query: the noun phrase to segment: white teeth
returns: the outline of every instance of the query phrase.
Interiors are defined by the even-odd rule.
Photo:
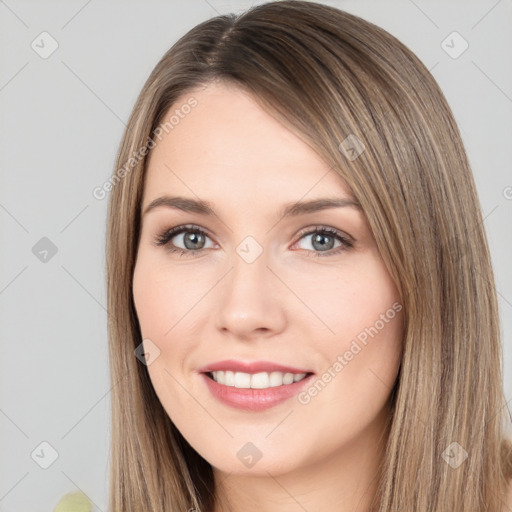
[[[270,381],[269,374],[265,372],[261,372],[259,373],[253,374],[251,377],[251,381],[250,386],[251,388],[260,389],[264,389],[270,387],[269,383]]]
[[[232,386],[236,385],[235,384],[235,380],[234,373],[233,371],[225,371],[224,374],[224,379],[225,385]]]
[[[289,384],[293,383],[294,377],[295,376],[291,373],[285,373],[283,377],[283,384]]]
[[[270,374],[270,379],[269,385],[272,387],[279,386],[283,384],[283,374],[280,372],[273,372],[271,373]]]
[[[233,387],[241,388],[266,389],[270,387],[274,387],[291,384],[302,380],[306,375],[306,373],[297,374],[277,372],[262,372],[251,374],[242,372],[224,371],[215,371],[211,373],[214,380],[220,384]]]
[[[235,387],[240,388],[250,388],[251,386],[251,375],[247,373],[236,372],[234,376],[234,383]],[[222,378],[222,375],[220,375],[220,378]]]

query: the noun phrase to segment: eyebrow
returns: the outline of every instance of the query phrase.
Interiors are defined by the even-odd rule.
[[[280,217],[295,217],[305,214],[312,213],[332,208],[351,207],[361,210],[361,206],[357,201],[346,198],[320,198],[306,201],[301,201],[285,204],[280,213]],[[199,200],[177,196],[162,196],[153,200],[144,210],[143,215],[159,207],[165,207],[206,216],[214,216],[216,215],[212,204],[203,200]]]

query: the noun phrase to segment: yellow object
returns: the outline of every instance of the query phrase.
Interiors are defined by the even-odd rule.
[[[55,508],[53,512],[91,512],[91,503],[87,496],[81,492],[67,493],[59,502]]]

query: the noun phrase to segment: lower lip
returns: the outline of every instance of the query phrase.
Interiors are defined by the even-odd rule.
[[[277,386],[264,389],[242,388],[238,388],[231,386],[222,385],[211,378],[203,372],[201,375],[205,381],[211,393],[224,404],[240,409],[254,411],[260,411],[268,409],[277,405],[289,399],[300,392],[300,391],[310,380],[315,375],[312,374],[298,382],[286,385]]]

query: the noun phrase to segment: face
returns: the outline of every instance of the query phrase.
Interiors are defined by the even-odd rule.
[[[198,103],[160,138],[151,152],[142,201],[143,218],[133,283],[133,296],[148,359],[147,369],[155,390],[168,415],[185,438],[213,467],[229,473],[259,474],[287,472],[353,452],[353,448],[381,431],[388,398],[397,375],[401,354],[401,306],[398,292],[384,265],[363,214],[342,179],[311,148],[262,109],[251,95],[229,85],[211,84],[179,99],[165,118],[193,97]],[[283,215],[290,204],[320,199],[340,200],[324,209],[296,209]],[[206,201],[211,211],[193,204]]]

